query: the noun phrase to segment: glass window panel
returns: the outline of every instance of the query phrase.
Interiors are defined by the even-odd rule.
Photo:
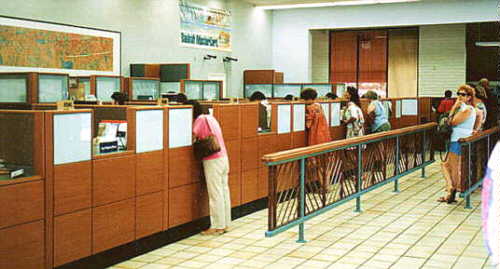
[[[255,92],[259,91],[264,94],[267,98],[271,98],[272,96],[272,84],[248,84],[246,85],[245,86],[245,97],[248,98]]]
[[[293,111],[294,111],[293,124],[293,131],[295,132],[300,131],[304,131],[305,129],[305,105],[303,104],[294,104]]]
[[[145,98],[146,97],[152,97],[152,99],[158,99],[159,93],[159,82],[155,80],[148,80],[134,79],[132,80],[133,86],[133,94],[132,99],[136,100]],[[142,96],[143,98],[139,98],[139,96]]]
[[[334,127],[339,126],[340,126],[341,110],[340,103],[332,103],[331,106],[330,122],[330,126]]]
[[[318,94],[318,97],[323,97],[327,95],[325,94],[332,92],[332,85],[330,84],[304,84],[302,88],[303,89],[308,88],[312,88],[316,90]]]
[[[278,120],[277,133],[280,134],[285,133],[289,133],[291,130],[291,106],[289,105],[278,105]]]
[[[79,78],[78,81],[84,85],[84,90],[85,96],[92,94],[90,92],[90,78]]]
[[[68,99],[68,77],[59,75],[39,75],[38,98],[38,102],[42,103],[49,102],[55,102]]]
[[[221,84],[214,82],[205,82],[203,85],[203,99],[208,100],[218,100],[219,98],[219,93],[220,89],[219,85]]]
[[[403,99],[402,102],[402,115],[411,115],[413,116],[418,115],[418,101],[415,99]]]
[[[27,102],[27,79],[26,75],[2,75],[0,78],[0,102],[8,102],[23,103]]]
[[[91,113],[73,113],[69,114],[58,114],[54,115],[54,122],[53,126],[54,138],[54,164],[58,164],[71,163],[89,160],[91,159]]]
[[[336,84],[336,93],[339,98],[341,98],[343,95],[346,89],[346,84]]]
[[[188,146],[192,145],[192,131],[193,115],[192,108],[186,108],[182,109],[169,109],[169,137],[168,135],[169,143],[169,148],[174,148]]]
[[[115,92],[120,92],[121,90],[121,85],[120,78],[112,77],[97,77],[96,80],[96,96],[98,100],[105,101],[112,101],[111,95]]]
[[[295,97],[300,97],[301,87],[301,85],[283,84],[275,84],[274,87],[274,95],[273,97],[277,98],[281,97],[282,98],[290,94],[294,96]]]
[[[136,116],[136,152],[139,153],[154,151],[163,149],[163,110],[145,110],[141,111],[137,111]]]
[[[161,82],[160,85],[160,92],[163,93],[174,92],[178,93],[180,90],[180,82]]]
[[[184,87],[185,93],[188,99],[190,99],[199,100],[203,98],[202,93],[203,86],[203,82],[195,81],[185,81]]]

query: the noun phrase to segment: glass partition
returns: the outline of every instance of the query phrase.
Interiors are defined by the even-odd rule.
[[[283,98],[287,96],[287,95],[291,95],[295,97],[300,97],[301,90],[302,86],[299,84],[274,84],[273,89],[273,97],[276,98]]]
[[[155,100],[159,98],[159,81],[155,80],[133,79],[132,80],[132,84],[133,89],[132,94],[133,94],[132,99],[135,100]]]
[[[332,84],[303,84],[302,89],[308,88],[312,88],[316,90],[318,94],[318,97],[325,97],[327,94],[332,92]]]
[[[91,136],[92,138],[91,130],[92,116],[90,112],[86,112],[84,113],[79,113],[57,114],[54,115],[53,123],[54,145],[54,164],[58,165],[66,163],[71,163],[89,160],[91,159]]]
[[[85,96],[89,95],[91,94],[90,87],[91,89],[90,84],[90,78],[78,78],[78,82],[83,84],[84,86],[84,90]]]
[[[38,102],[40,103],[55,102],[68,99],[68,76],[62,75],[50,75],[40,74],[38,80],[39,81],[38,88]]]
[[[163,110],[142,110],[136,112],[136,152],[139,153],[154,151],[163,149],[163,114],[164,116]]]
[[[273,96],[272,91],[273,93],[273,85],[271,84],[248,84],[246,85],[245,86],[244,95],[247,99],[248,98],[255,92],[259,91],[263,93],[267,98],[272,98]]]
[[[166,93],[173,92],[178,93],[180,90],[180,82],[161,82],[160,85],[160,93]]]
[[[220,87],[220,83],[218,82],[204,82],[203,87],[203,99],[206,100],[217,100],[219,99]]]
[[[343,95],[346,89],[346,84],[335,84],[336,88],[336,93],[339,98],[341,98]]]
[[[188,99],[192,99],[197,100],[203,99],[203,82],[199,81],[185,81],[184,88],[185,93]]]
[[[119,77],[96,77],[96,96],[98,100],[105,101],[112,101],[111,95],[115,92],[120,92],[121,90],[121,78]]]
[[[27,74],[6,74],[0,76],[0,102],[11,103],[24,103],[28,102],[27,97],[28,86],[27,79],[28,81]]]

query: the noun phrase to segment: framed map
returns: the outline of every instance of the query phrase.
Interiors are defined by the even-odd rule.
[[[50,72],[67,73],[73,76],[104,75],[120,75],[121,67],[120,55],[121,51],[121,33],[117,32],[59,24],[0,16],[0,72]]]

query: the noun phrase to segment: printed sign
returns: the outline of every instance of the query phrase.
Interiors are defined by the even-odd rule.
[[[183,0],[179,1],[180,13],[180,33],[181,45],[191,47],[215,49],[227,51],[231,51],[231,14],[228,10],[204,7],[191,4]]]

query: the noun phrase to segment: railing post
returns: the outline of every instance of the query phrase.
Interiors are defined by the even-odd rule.
[[[468,142],[468,183],[468,189],[472,188],[471,187],[472,168],[472,163],[471,156],[472,152],[471,148],[471,142]],[[465,208],[468,209],[472,209],[470,195],[471,195],[470,191],[467,191],[467,195],[465,197]]]
[[[275,229],[276,227],[276,208],[277,204],[276,197],[277,193],[276,192],[276,166],[269,166],[269,185],[268,206],[268,230],[270,231]]]
[[[300,209],[299,207],[300,213],[300,219],[303,219],[305,215],[305,158],[300,159]],[[299,224],[299,237],[297,241],[297,243],[304,243],[306,242],[304,236],[304,224],[303,222]]]
[[[425,161],[425,157],[426,151],[425,153],[426,143],[426,134],[425,129],[422,134],[422,165],[421,174],[421,178],[425,178],[426,177],[425,172],[425,164],[424,166]]]
[[[362,179],[363,169],[362,164],[363,166],[362,157],[362,149],[361,151],[362,145],[358,145],[357,150],[358,148],[358,154],[357,161],[358,165],[357,174],[357,184],[356,191],[359,193],[361,191],[362,185]],[[356,201],[356,207],[355,212],[361,212],[361,197],[359,196],[357,196]]]
[[[395,171],[396,177],[398,177],[400,173],[399,171],[400,159],[400,141],[399,136],[396,136],[396,153],[395,160],[396,164],[395,167]],[[399,185],[398,180],[397,178],[394,182],[394,192],[399,193]]]

